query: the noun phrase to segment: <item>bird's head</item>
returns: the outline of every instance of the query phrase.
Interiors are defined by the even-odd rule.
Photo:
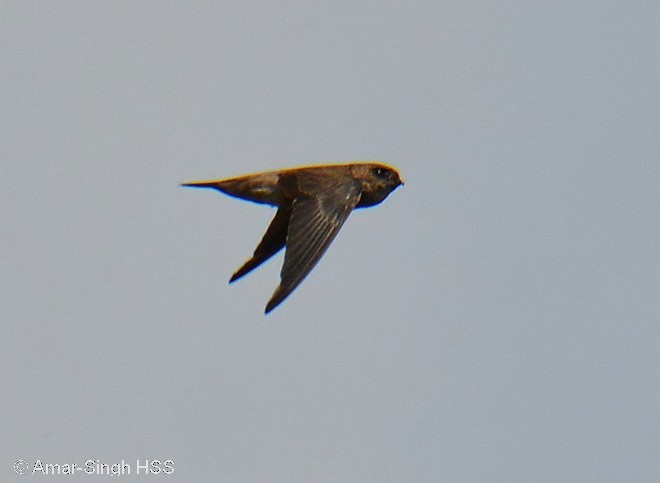
[[[362,207],[372,206],[381,202],[395,189],[399,186],[404,184],[398,172],[393,168],[381,163],[361,163],[355,165],[356,177],[362,184],[362,191],[361,198],[357,206]]]

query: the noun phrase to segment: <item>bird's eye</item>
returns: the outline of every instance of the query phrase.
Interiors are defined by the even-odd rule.
[[[386,169],[380,167],[376,167],[372,169],[372,172],[376,177],[383,178],[387,177],[388,174]]]

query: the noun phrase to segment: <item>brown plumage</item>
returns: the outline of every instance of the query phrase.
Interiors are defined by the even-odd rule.
[[[397,171],[393,168],[377,162],[355,162],[357,163],[310,166],[258,173],[220,180],[186,183],[181,186],[215,189],[235,197],[259,203],[277,206],[278,210],[261,241],[250,258],[231,276],[230,283],[240,278],[286,247],[280,283],[266,306],[265,313],[269,312],[282,302],[305,278],[325,252],[354,208],[368,207],[380,203],[395,189],[403,183]]]

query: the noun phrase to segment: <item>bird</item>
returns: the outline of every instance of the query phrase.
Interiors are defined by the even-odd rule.
[[[396,169],[377,161],[362,161],[339,164],[319,164],[255,173],[224,179],[182,183],[184,187],[213,189],[236,198],[277,207],[277,211],[260,242],[249,259],[231,276],[229,283],[236,281],[269,259],[286,246],[284,259],[280,274],[280,283],[265,307],[265,315],[270,312],[287,298],[299,285],[315,266],[334,239],[353,209],[373,206],[382,202],[391,192],[404,183]]]

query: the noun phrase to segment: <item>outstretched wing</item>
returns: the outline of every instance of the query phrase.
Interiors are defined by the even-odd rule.
[[[245,275],[260,265],[278,252],[285,246],[291,209],[291,205],[287,204],[280,207],[270,224],[260,243],[255,250],[252,257],[243,264],[231,277],[230,282],[231,283]]]
[[[338,178],[316,174],[310,175],[302,174],[298,176],[300,195],[293,201],[286,242],[286,250],[281,275],[281,282],[266,307],[265,312],[269,312],[282,302],[305,278],[321,258],[360,199],[361,185],[352,178]]]

